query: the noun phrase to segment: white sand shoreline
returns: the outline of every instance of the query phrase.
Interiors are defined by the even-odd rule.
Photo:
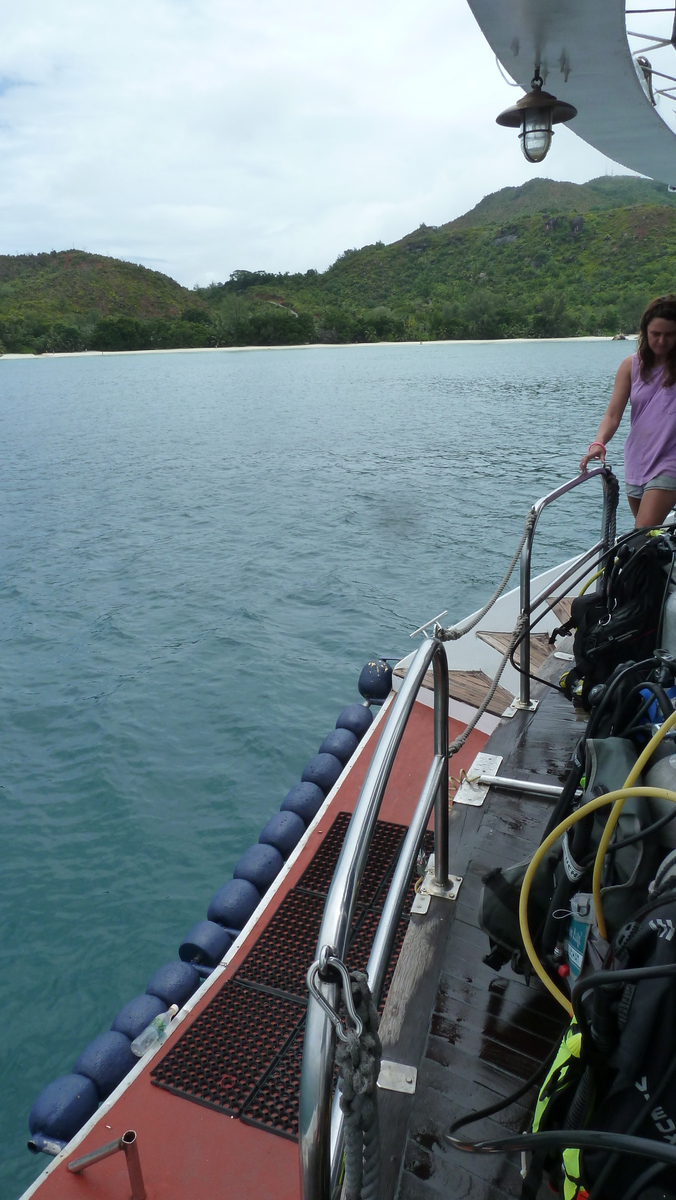
[[[0,354],[0,361],[35,360],[47,360],[77,357],[97,358],[111,356],[138,355],[238,353],[307,350],[339,350],[349,348],[399,347],[412,346],[422,347],[444,345],[494,345],[540,343],[613,342],[613,336],[590,336],[555,338],[458,339],[366,342],[352,343],[310,343],[294,345],[214,347],[196,347],[137,350],[61,352],[48,352],[38,355],[34,354],[10,353]],[[636,340],[636,335],[627,335],[625,340],[630,343]]]

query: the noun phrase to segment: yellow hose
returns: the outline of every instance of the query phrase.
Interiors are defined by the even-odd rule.
[[[601,889],[601,879],[604,859],[612,836],[624,804],[625,796],[617,799],[609,816],[601,837],[594,865],[592,889],[597,926],[601,936],[607,941],[607,930],[602,908]],[[644,749],[631,770],[623,786],[622,792],[631,788],[655,750],[666,734],[676,723],[676,710],[665,720]]]
[[[652,797],[669,800],[676,803],[676,792],[665,789],[646,787],[624,787],[601,796],[590,801],[562,821],[549,835],[537,849],[526,871],[521,890],[519,904],[519,921],[521,934],[526,952],[533,968],[545,986],[567,1013],[572,1016],[572,1006],[570,1001],[551,979],[538,959],[529,931],[527,909],[531,884],[536,870],[543,857],[555,842],[568,828],[587,815],[608,804],[620,805],[620,810],[625,800],[631,796],[639,796]],[[601,935],[606,939],[606,932]]]
[[[595,581],[603,575],[605,568],[602,568],[594,574],[583,586],[578,595],[578,598],[582,596]]]

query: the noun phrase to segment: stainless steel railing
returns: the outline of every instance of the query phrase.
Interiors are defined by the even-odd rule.
[[[365,778],[346,836],[327,898],[318,940],[318,952],[328,945],[337,957],[344,961],[352,917],[386,785],[410,715],[425,674],[432,662],[434,673],[434,756],[400,855],[375,936],[367,968],[371,990],[376,1004],[379,1000],[409,880],[431,813],[435,809],[435,891],[442,895],[448,892],[448,664],[443,644],[434,637],[426,639],[417,652],[391,710]],[[335,1028],[317,1000],[309,997],[300,1087],[300,1151],[303,1200],[330,1200],[336,1184],[342,1151],[341,1114],[336,1104],[332,1122],[332,1087],[335,1044]],[[331,1008],[337,1005],[337,987],[329,981],[318,984]]]
[[[617,506],[618,489],[617,480],[610,467],[604,466],[582,473],[537,501],[531,509],[534,517],[521,553],[520,576],[520,611],[522,623],[526,617],[529,622],[533,612],[581,567],[598,553],[601,557],[614,541],[615,531],[614,517]],[[546,507],[571,490],[597,476],[602,476],[604,494],[601,539],[581,556],[531,601],[531,565],[533,541],[539,517]],[[520,694],[518,707],[528,709],[533,707],[530,694],[530,636],[526,633],[520,644]]]

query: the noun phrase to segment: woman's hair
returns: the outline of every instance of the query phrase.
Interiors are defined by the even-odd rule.
[[[649,324],[655,319],[664,319],[676,323],[676,294],[669,294],[655,299],[648,305],[641,318],[637,347],[641,378],[646,380],[655,366],[655,355],[649,346],[647,332]],[[673,386],[676,382],[676,343],[665,364],[664,371],[664,386]]]

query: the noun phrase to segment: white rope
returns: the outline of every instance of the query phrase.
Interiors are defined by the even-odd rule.
[[[513,556],[506,573],[498,587],[484,607],[467,622],[463,625],[457,625],[443,631],[443,640],[457,640],[473,629],[489,611],[496,602],[506,587],[510,579],[525,543],[528,538],[536,520],[535,510],[531,509],[526,519],[523,534]]]

